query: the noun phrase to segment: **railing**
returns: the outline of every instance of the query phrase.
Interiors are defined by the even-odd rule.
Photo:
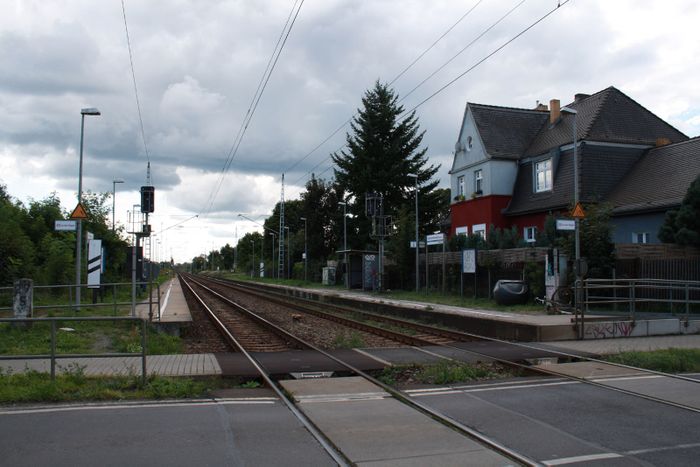
[[[636,315],[642,304],[663,304],[659,306],[647,306],[647,311],[677,314],[677,311],[685,315],[686,324],[689,319],[691,310],[691,306],[700,304],[700,281],[689,281],[650,279],[585,279],[583,283],[581,292],[582,296],[581,304],[585,309],[587,315],[591,308],[599,305],[603,305],[616,311],[622,311],[626,309],[632,322],[636,319]]]
[[[0,318],[0,323],[4,322],[16,324],[23,323],[47,322],[50,323],[50,354],[16,355],[0,355],[0,360],[27,360],[50,359],[50,371],[51,379],[55,380],[56,359],[94,358],[106,358],[133,357],[140,354],[134,353],[113,353],[91,354],[57,354],[56,343],[56,322],[74,321],[78,322],[87,321],[132,321],[141,323],[141,376],[142,384],[146,383],[146,353],[147,337],[146,320],[141,318],[129,317],[62,317],[58,318]]]
[[[130,306],[134,305],[131,301],[125,302],[117,302],[117,287],[124,286],[132,287],[132,282],[125,283],[107,283],[100,286],[104,289],[112,288],[112,302],[94,303],[81,301],[81,304],[74,303],[73,295],[76,284],[60,285],[34,285],[33,287],[35,298],[37,291],[66,288],[68,289],[68,304],[33,305],[33,310],[48,309],[69,309],[80,310],[81,307],[112,307],[116,316],[118,306]],[[136,302],[135,306],[148,304],[149,308],[149,321],[160,320],[161,315],[160,284],[156,282],[136,282],[137,287],[147,286],[148,292],[148,301]],[[11,296],[14,288],[10,286],[0,287],[0,294],[7,293]],[[0,312],[13,310],[12,306],[7,307],[0,307]],[[156,291],[156,297],[153,297],[153,291],[155,285]],[[80,287],[88,287],[84,283]],[[98,289],[88,289],[91,290],[100,290]]]

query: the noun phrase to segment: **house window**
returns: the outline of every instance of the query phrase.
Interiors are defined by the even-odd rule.
[[[472,226],[472,231],[473,235],[478,235],[482,237],[484,239],[486,239],[486,224],[477,224]]]
[[[461,227],[456,227],[455,232],[456,235],[468,235],[468,226],[459,226]]]
[[[474,190],[476,194],[480,194],[482,193],[483,183],[483,171],[480,169],[474,171]]]
[[[472,136],[468,136],[467,141],[467,151],[470,151],[472,148],[473,143],[473,139]]]
[[[459,176],[457,180],[458,196],[464,196],[465,192],[465,187],[464,176]]]
[[[643,244],[649,243],[649,232],[641,232],[637,233],[633,233],[632,236],[632,243],[636,243]]]
[[[535,191],[538,192],[548,191],[552,189],[552,158],[544,160],[535,163]]]
[[[530,227],[525,227],[523,231],[523,235],[525,242],[529,243],[533,243],[536,241],[537,229],[535,226],[528,226]]]

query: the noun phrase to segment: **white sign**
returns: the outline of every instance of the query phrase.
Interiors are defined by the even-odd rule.
[[[476,273],[476,249],[466,249],[462,251],[462,255],[463,273]]]
[[[441,233],[437,234],[427,235],[427,244],[430,245],[436,245],[443,244],[444,242],[444,234]]]
[[[88,282],[88,288],[100,288],[100,279],[102,267],[102,247],[101,240],[91,239],[88,244],[88,260],[87,264]]]
[[[410,248],[414,248],[416,247],[416,243],[415,240],[410,242]],[[425,243],[426,242],[422,241],[420,243],[419,241],[420,248],[424,248],[425,247]]]
[[[302,259],[305,260],[306,258],[306,253],[302,253]]]
[[[55,223],[55,231],[75,231],[77,227],[77,221],[73,220],[56,220]]]
[[[86,234],[88,242],[89,241],[94,240],[94,234],[90,232],[87,232]]]
[[[557,219],[556,222],[556,230],[570,231],[574,231],[575,229],[575,220]]]

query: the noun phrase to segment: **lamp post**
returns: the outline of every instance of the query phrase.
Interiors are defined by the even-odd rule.
[[[114,179],[113,182],[113,207],[112,211],[113,217],[112,230],[114,233],[115,229],[115,214],[116,194],[116,184],[119,184],[124,183],[124,179]]]
[[[82,203],[82,182],[83,160],[84,125],[85,115],[96,116],[101,115],[100,111],[95,108],[85,108],[81,110],[81,131],[79,157],[79,173],[78,198],[78,203]],[[82,219],[77,219],[76,253],[76,301],[77,309],[79,309],[81,300],[80,301],[81,268],[82,229]]]
[[[272,263],[272,275],[274,279],[275,263],[275,239],[276,235],[272,232],[267,232],[273,237],[272,246],[272,255],[271,259]],[[278,274],[278,279],[279,277],[279,272]]]
[[[290,260],[291,262],[290,240],[290,230],[289,226],[284,226],[284,230],[286,230],[286,234],[285,241],[286,245],[287,267],[287,278],[291,278],[291,265]],[[278,279],[279,277],[279,270],[278,272]],[[279,265],[282,266],[284,265]]]
[[[579,202],[579,185],[577,139],[577,111],[569,107],[564,107],[560,109],[562,113],[567,113],[573,115],[573,141],[574,185],[574,206],[576,207]],[[580,300],[579,291],[581,276],[580,245],[580,221],[578,217],[575,217],[575,282],[575,295],[576,307],[579,307]]]
[[[420,289],[419,261],[419,230],[418,207],[418,174],[406,174],[410,178],[415,178],[415,235],[416,239],[415,252],[415,264],[416,284],[415,288],[416,292]]]
[[[299,218],[304,221],[304,281],[307,281],[307,264],[308,260],[307,245],[307,218],[303,217]]]
[[[349,286],[349,270],[347,248],[347,222],[346,224],[347,214],[346,210],[347,208],[347,202],[341,202],[337,203],[343,206],[343,215],[344,237],[344,244],[343,248],[344,250],[345,274],[345,281],[344,279],[346,290]]]
[[[251,251],[252,256],[251,273],[251,278],[255,277],[254,276],[255,266],[255,248],[254,241],[255,240],[251,239],[251,246],[252,244]]]

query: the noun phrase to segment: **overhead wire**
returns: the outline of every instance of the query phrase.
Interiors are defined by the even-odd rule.
[[[231,165],[237,154],[244,136],[265,90],[276,65],[287,41],[305,0],[295,0],[282,30],[268,62],[265,70],[262,75],[237,135],[230,149],[218,180],[206,203],[207,205],[206,210],[199,213],[204,217],[210,212],[223,184],[226,175]]]
[[[472,71],[480,65],[538,24],[555,12],[561,7],[570,2],[572,0],[565,0],[560,2],[552,9],[508,40],[495,49],[471,66],[466,70],[414,106],[404,111],[396,117],[399,118],[411,113],[424,104],[442,92],[463,77]],[[330,159],[334,153],[331,153],[318,164],[317,166]],[[526,0],[523,0],[513,8],[517,8]],[[301,178],[305,178],[310,172],[306,172]],[[420,87],[427,79],[419,84]],[[410,91],[411,94],[418,86]],[[496,22],[501,22],[503,17]],[[514,11],[510,10],[507,15]],[[491,29],[493,25],[488,28]],[[406,95],[401,101],[405,99]],[[341,148],[345,146],[345,143]],[[328,170],[327,168],[324,173]]]
[[[141,108],[134,65],[133,56],[127,20],[125,8],[125,1],[121,0],[122,10],[126,37],[129,56],[130,66],[134,90],[136,104],[142,140],[147,161],[149,165],[151,161],[145,134]],[[151,174],[151,179],[153,178]]]
[[[424,50],[408,65],[389,82],[389,85],[393,84],[401,77],[432,49],[459,24],[478,6],[484,1],[479,0],[470,8],[454,23],[430,45]],[[345,121],[320,143],[284,171],[286,173],[288,173],[314,153],[347,125],[351,122],[357,112],[355,112]],[[324,159],[312,169],[304,174],[300,179],[304,178],[309,174],[319,165],[325,161]]]

